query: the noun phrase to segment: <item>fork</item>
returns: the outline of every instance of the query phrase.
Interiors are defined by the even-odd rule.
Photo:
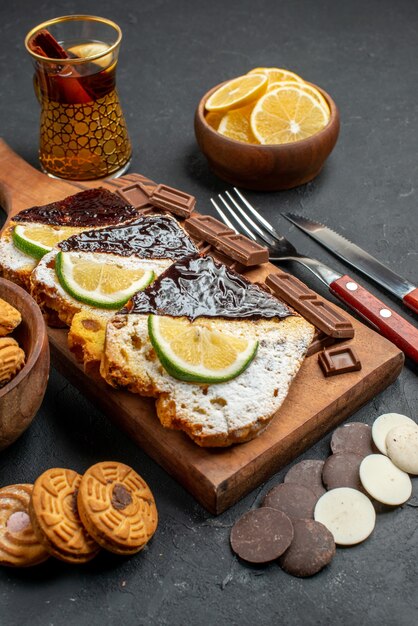
[[[249,202],[238,189],[233,187],[234,196],[228,190],[223,194],[218,194],[218,200],[211,198],[212,203],[224,223],[235,232],[245,234],[258,243],[267,246],[270,254],[270,260],[274,262],[295,261],[301,264],[311,272],[327,286],[332,294],[339,298],[364,318],[415,361],[418,362],[418,329],[389,307],[347,274],[343,275],[317,260],[299,253],[294,246],[269,223]]]

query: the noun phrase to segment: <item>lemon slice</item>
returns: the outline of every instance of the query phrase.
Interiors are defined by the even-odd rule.
[[[268,77],[268,86],[270,87],[271,84],[284,81],[288,81],[300,83],[304,83],[303,79],[295,73],[285,69],[279,68],[255,68],[247,74],[262,74]]]
[[[207,111],[224,111],[241,107],[251,102],[256,100],[266,92],[268,80],[266,76],[261,74],[247,75],[249,74],[235,78],[229,81],[216,90],[209,98],[206,103],[205,107]]]
[[[177,379],[189,382],[200,383],[221,383],[236,377],[247,368],[255,356],[258,345],[258,341],[235,336],[216,330],[215,324],[205,320],[198,320],[191,322],[185,317],[174,318],[165,316],[149,315],[148,320],[148,329],[150,340],[162,365],[170,375]]]
[[[91,42],[87,43],[80,44],[67,48],[68,52],[72,53],[75,57],[87,59],[96,55],[105,53],[109,49],[109,45],[102,42]],[[108,54],[92,61],[92,62],[102,67],[106,67],[112,62],[113,58],[112,52]]]
[[[225,114],[223,111],[208,111],[205,117],[206,122],[215,130],[218,130],[219,125],[221,121]]]
[[[329,118],[330,112],[328,104],[326,100],[320,92],[314,87],[309,84],[305,83],[299,83],[298,86],[300,88],[311,95],[323,107]],[[268,91],[272,91],[282,87],[288,87],[294,86],[295,82],[286,81],[282,82],[277,82],[272,84],[268,86]]]
[[[259,143],[253,134],[250,121],[251,119],[251,114],[254,107],[252,103],[244,107],[230,111],[229,111],[223,116],[218,128],[218,132],[223,135],[235,140],[247,143]]]
[[[14,229],[12,235],[13,243],[18,249],[32,257],[39,259],[52,249],[56,244],[66,239],[72,235],[80,233],[83,229],[72,227],[55,227],[43,224],[18,224]]]
[[[264,95],[256,104],[251,115],[251,128],[254,135],[261,144],[281,144],[294,142],[308,138],[323,129],[329,121],[329,116],[321,105],[313,97],[297,84],[291,86],[281,87]]]
[[[129,268],[122,264],[109,259],[100,258],[92,254],[80,254],[76,252],[60,252],[56,255],[55,268],[59,281],[64,290],[77,300],[92,306],[108,309],[117,309],[122,307],[134,293],[143,289],[154,279],[154,271],[141,268]]]

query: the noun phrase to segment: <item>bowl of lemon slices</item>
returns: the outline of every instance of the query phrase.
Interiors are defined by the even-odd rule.
[[[255,68],[247,74],[224,82],[207,92],[198,105],[195,116],[195,132],[198,145],[206,157],[213,172],[228,183],[245,188],[268,191],[292,188],[310,181],[318,175],[336,143],[339,132],[339,113],[334,101],[323,89],[304,80],[294,72],[279,68]]]

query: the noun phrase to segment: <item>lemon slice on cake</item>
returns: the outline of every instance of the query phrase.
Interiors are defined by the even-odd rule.
[[[77,300],[84,303],[95,307],[109,309],[119,309],[129,300],[132,295],[148,286],[154,278],[153,270],[134,267],[129,267],[108,258],[103,258],[107,255],[80,254],[76,252],[60,252],[56,255],[55,268],[59,281],[64,290]]]
[[[73,227],[54,227],[49,225],[29,223],[31,224],[18,224],[14,229],[12,235],[13,242],[16,247],[24,253],[37,259],[41,259],[46,253],[52,250],[55,245],[73,235],[79,233],[84,229]]]
[[[249,340],[245,338],[218,331],[215,322],[199,319],[192,322],[184,317],[175,318],[166,316],[149,315],[148,320],[148,329],[150,340],[162,365],[170,375],[177,379],[188,382],[201,383],[218,383],[225,382],[238,376],[247,368],[255,356],[258,346],[258,340]]]

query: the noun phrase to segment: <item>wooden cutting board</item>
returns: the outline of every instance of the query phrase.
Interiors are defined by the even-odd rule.
[[[65,330],[48,329],[53,364],[78,388],[109,416],[119,426],[125,429],[137,444],[181,483],[210,513],[219,514],[283,467],[396,379],[403,365],[403,353],[394,345],[355,319],[350,317],[355,329],[355,337],[351,341],[362,363],[362,370],[325,379],[319,366],[316,354],[306,358],[283,405],[265,432],[253,441],[226,449],[201,449],[182,433],[165,429],[160,424],[155,414],[153,400],[113,389],[105,384],[87,377],[68,350]],[[101,185],[111,190],[145,178],[137,174],[131,174],[117,180],[92,183],[66,182],[52,179],[31,167],[0,140],[0,202],[9,217],[24,208],[57,200],[86,188]],[[246,272],[246,276],[252,281],[261,281],[276,268],[270,264],[266,264]],[[169,184],[173,181],[157,181]]]

